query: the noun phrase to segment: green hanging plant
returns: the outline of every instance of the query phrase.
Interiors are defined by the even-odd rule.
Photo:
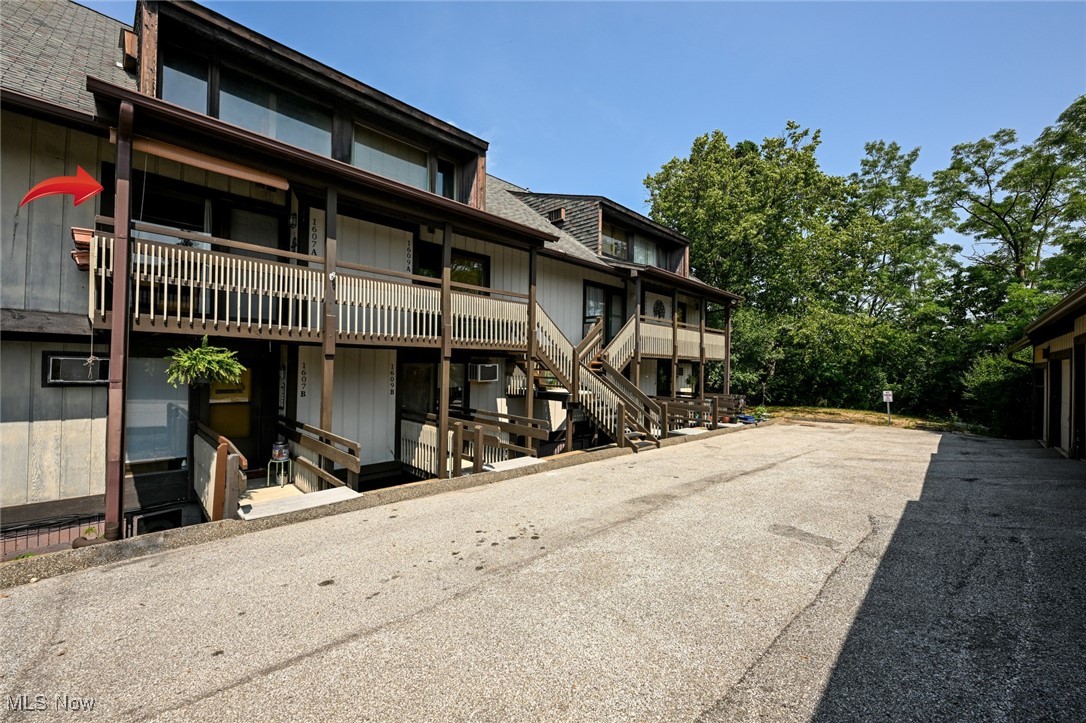
[[[237,360],[235,352],[222,347],[208,346],[208,336],[204,336],[200,346],[181,349],[171,349],[171,362],[166,370],[169,383],[176,387],[182,384],[225,383],[231,384],[239,382],[245,368]]]

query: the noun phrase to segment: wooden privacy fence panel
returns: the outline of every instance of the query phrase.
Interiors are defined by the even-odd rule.
[[[439,343],[441,336],[441,291],[433,287],[341,274],[336,279],[336,297],[339,334],[352,339],[368,341],[405,341],[419,343]]]
[[[527,348],[528,332],[528,307],[525,303],[468,293],[454,291],[451,298],[453,319],[452,336],[454,345],[502,348]]]

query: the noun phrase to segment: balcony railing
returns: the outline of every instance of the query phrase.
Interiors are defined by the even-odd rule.
[[[674,353],[681,359],[700,359],[701,331],[697,325],[679,323],[673,331],[672,324],[654,318],[642,317],[640,338],[642,355],[652,357],[671,357]],[[724,360],[726,356],[726,334],[723,330],[706,329],[704,334],[705,354],[707,360],[712,361]],[[621,361],[620,349],[615,346],[615,342],[621,342],[623,338],[621,331],[609,348],[616,357],[615,361]],[[612,362],[612,366],[620,367]]]
[[[156,240],[133,238],[130,243],[132,323],[135,330],[319,340],[324,330],[325,274],[322,258],[135,222],[135,234],[153,234]],[[336,336],[341,343],[439,345],[442,335],[442,294],[439,280],[390,270],[340,262],[333,283]],[[528,335],[528,297],[520,293],[452,283],[450,295],[452,345],[463,348],[526,350]],[[89,252],[89,315],[93,323],[104,326],[111,311],[112,294],[107,291],[113,280],[113,235],[94,231]],[[178,240],[174,243],[161,240],[166,237]]]

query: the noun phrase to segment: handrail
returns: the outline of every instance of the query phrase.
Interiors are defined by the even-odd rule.
[[[283,423],[310,433],[319,437],[340,445],[346,447],[349,452],[356,453],[361,451],[361,444],[357,442],[308,424],[279,415],[278,419],[280,423]]]
[[[490,295],[501,295],[526,300],[530,298],[527,294],[488,287],[478,286],[461,282],[450,282],[450,287],[454,290],[464,290],[474,292],[483,292]]]
[[[424,284],[436,286],[440,286],[442,280],[431,277],[418,275],[389,269],[385,269],[338,260],[336,264],[337,268],[343,268],[360,272],[374,274],[396,278],[401,278]]]
[[[205,234],[185,231],[166,226],[139,221],[133,221],[132,226],[135,230],[163,235],[181,239],[241,250],[282,258],[304,261],[313,264],[323,265],[323,257],[304,254],[214,236]],[[112,217],[96,216],[96,222],[105,225],[115,225],[115,221]]]
[[[248,470],[248,463],[246,458],[229,438],[225,437],[201,422],[197,420],[196,425],[197,430],[218,444],[224,444],[235,454],[239,457],[239,465],[243,470]]]
[[[600,360],[603,367],[608,373],[608,381],[614,381],[632,396],[643,403],[647,408],[647,410],[659,415],[659,408],[658,404],[635,384],[631,381],[627,379],[616,369],[605,360]]]
[[[307,459],[299,456],[294,458],[294,462],[301,465],[306,470],[314,474],[332,486],[345,486],[344,482],[333,475],[327,472]]]
[[[585,351],[594,345],[597,337],[602,336],[604,332],[604,321],[602,316],[597,316],[595,324],[591,327],[584,337],[574,348],[574,353],[577,359],[583,359]]]
[[[603,351],[603,357],[616,369],[621,370],[633,359],[637,347],[635,336],[637,323],[636,316],[631,316]]]

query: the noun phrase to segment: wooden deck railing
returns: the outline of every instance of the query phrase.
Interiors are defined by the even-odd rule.
[[[192,449],[193,463],[193,488],[209,521],[236,518],[238,496],[245,490],[247,461],[232,441],[197,421]]]
[[[136,222],[130,250],[134,330],[317,340],[322,338],[326,279],[323,258]],[[333,282],[336,332],[340,341],[377,344],[438,345],[442,334],[440,280],[396,271],[340,262]],[[525,350],[529,341],[527,295],[465,284],[451,285],[452,344],[461,348]],[[104,325],[110,312],[114,237],[107,232],[93,232],[88,263],[89,276],[88,309],[93,324]],[[110,225],[113,219],[98,217],[99,224]]]
[[[634,358],[636,347],[636,317],[632,316],[606,347],[603,353],[605,361],[613,368],[620,371]]]
[[[335,467],[343,468],[346,479],[346,485],[353,489],[357,488],[358,477],[361,467],[361,448],[359,443],[324,430],[280,415],[277,431],[287,440],[294,465],[292,482],[304,493],[314,492],[332,487],[344,486],[345,482],[333,473]]]
[[[726,359],[727,349],[727,337],[726,332],[707,329],[705,335],[705,343],[706,359],[714,361],[722,361]]]
[[[671,357],[673,352],[672,337],[672,329],[670,324],[665,325],[657,319],[647,317],[643,317],[640,325],[641,333],[641,353],[648,356],[665,357]]]
[[[700,359],[701,349],[701,336],[699,328],[693,325],[681,324],[680,322],[676,330],[676,337],[677,353],[680,358],[696,359]]]

